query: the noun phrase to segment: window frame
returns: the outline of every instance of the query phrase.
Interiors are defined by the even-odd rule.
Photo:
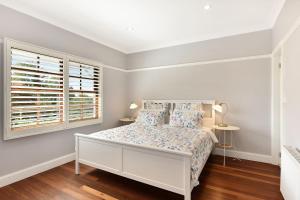
[[[83,58],[82,58],[75,56],[69,55],[67,59],[67,63],[72,62],[76,62],[84,64],[93,66],[94,67],[98,67],[100,74],[98,81],[100,85],[99,88],[99,93],[100,97],[99,104],[99,111],[100,115],[98,119],[85,120],[81,121],[77,121],[73,123],[71,122],[69,122],[69,109],[66,110],[65,112],[67,116],[66,117],[66,123],[68,124],[68,128],[73,128],[101,123],[103,122],[103,67],[99,67],[99,63]],[[69,92],[66,93],[68,93],[66,97],[66,99],[68,98],[69,100]],[[67,66],[67,70],[69,73],[69,63]],[[68,82],[69,78],[69,74],[66,74],[68,78],[66,79]],[[68,102],[67,101],[66,108],[70,108],[69,107]],[[65,88],[68,90],[69,87]],[[69,86],[68,83],[67,86]]]
[[[3,139],[6,140],[19,138],[29,136],[43,134],[63,130],[79,127],[103,123],[103,68],[103,64],[95,61],[61,52],[22,42],[7,38],[4,38],[3,53],[3,59],[4,63],[3,76],[4,74],[3,81],[4,110],[3,125]],[[63,110],[64,112],[63,123],[59,124],[46,124],[40,127],[26,128],[20,131],[12,131],[11,128],[11,61],[11,48],[15,48],[31,52],[59,58],[63,60],[63,82],[64,106]],[[91,65],[98,68],[100,73],[99,80],[99,97],[100,95],[99,104],[99,119],[94,119],[81,121],[77,121],[76,123],[69,122],[69,118],[68,114],[69,106],[68,102],[69,96],[69,61],[78,62],[88,65]]]

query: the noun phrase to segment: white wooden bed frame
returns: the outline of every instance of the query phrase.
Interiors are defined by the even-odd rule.
[[[183,152],[138,146],[130,144],[96,139],[88,135],[80,134],[75,134],[75,143],[76,156],[75,173],[79,175],[80,173],[80,168],[79,163],[84,164],[115,174],[154,186],[183,195],[185,200],[191,200],[191,192],[193,188],[191,185],[191,153],[183,153]],[[211,128],[215,123],[215,113],[212,107],[216,102],[213,100],[193,100],[189,101],[185,100],[143,100],[143,108],[146,102],[167,103],[173,105],[177,103],[198,103],[204,105],[211,112],[209,116],[205,116],[203,122],[203,126]]]

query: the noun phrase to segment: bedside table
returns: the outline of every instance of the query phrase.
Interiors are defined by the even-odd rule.
[[[241,129],[240,128],[236,126],[230,126],[230,125],[226,127],[221,127],[216,125],[216,126],[213,127],[213,129],[218,130],[223,132],[223,143],[220,143],[216,145],[217,147],[222,148],[223,148],[223,154],[224,158],[223,163],[224,167],[226,164],[226,149],[234,148],[233,147],[233,136],[232,138],[233,133],[237,133],[235,132]],[[226,134],[229,133],[230,135],[230,142],[228,145],[226,142]],[[220,136],[219,134],[218,140],[220,141]]]
[[[118,121],[120,121],[122,125],[128,125],[135,122],[135,119],[129,118],[123,118]]]

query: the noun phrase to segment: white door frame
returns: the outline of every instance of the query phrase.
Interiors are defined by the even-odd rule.
[[[280,161],[281,141],[281,129],[282,123],[281,125],[282,105],[282,71],[282,52],[281,47],[280,49],[273,53],[272,55],[271,86],[271,94],[272,92],[271,99],[271,131],[272,133],[271,148],[273,164],[280,165]]]

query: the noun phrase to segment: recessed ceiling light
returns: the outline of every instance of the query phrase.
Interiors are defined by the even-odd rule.
[[[211,5],[207,3],[206,5],[205,3],[204,9],[206,10],[210,10],[211,9]]]
[[[134,32],[136,30],[132,27],[126,27],[126,31],[130,32]]]

